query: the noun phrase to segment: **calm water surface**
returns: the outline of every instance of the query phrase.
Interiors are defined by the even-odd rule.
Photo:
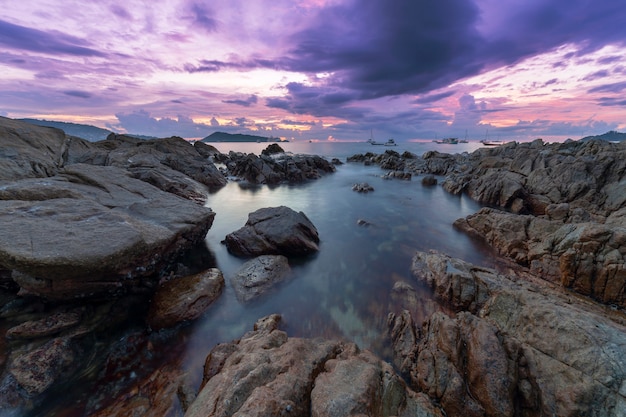
[[[302,185],[270,187],[264,186],[249,188],[233,181],[209,198],[207,205],[216,212],[215,221],[206,238],[206,242],[226,280],[225,292],[204,318],[195,324],[187,342],[186,362],[190,369],[201,367],[209,348],[215,344],[241,337],[258,318],[274,313],[282,314],[286,329],[292,336],[345,338],[386,357],[386,317],[395,307],[390,296],[393,284],[397,281],[409,282],[429,298],[428,291],[415,283],[410,274],[411,259],[415,251],[434,249],[478,264],[489,265],[489,257],[469,238],[452,227],[454,220],[476,212],[481,206],[467,198],[448,194],[440,187],[423,187],[418,176],[410,181],[381,179],[383,172],[379,167],[350,162],[337,167],[337,172]],[[227,234],[243,226],[250,212],[260,208],[281,205],[304,212],[317,228],[321,240],[319,253],[308,258],[292,260],[293,278],[253,304],[243,305],[238,302],[230,284],[230,277],[245,261],[229,254],[221,242]],[[314,154],[344,160],[348,156],[369,151],[379,153],[389,149],[401,152],[408,150],[419,155],[433,148],[445,152],[475,150],[479,144],[441,145],[426,143],[411,143],[390,148],[363,143],[283,143],[282,147],[288,152]],[[222,152],[233,150],[259,154],[268,144],[231,144],[219,143],[214,145]],[[352,184],[368,182],[376,191],[368,193],[358,193],[351,190]],[[357,225],[358,220],[369,222],[368,226]]]

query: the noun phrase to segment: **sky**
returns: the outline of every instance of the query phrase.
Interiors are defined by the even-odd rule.
[[[255,134],[293,140],[364,140],[368,139],[425,140],[448,137],[517,140],[578,138],[614,130],[626,131],[626,8],[622,0],[147,0],[100,0],[96,2],[71,0],[0,0],[0,116],[15,118],[33,118],[90,124],[115,131],[163,137],[202,138],[216,131]]]

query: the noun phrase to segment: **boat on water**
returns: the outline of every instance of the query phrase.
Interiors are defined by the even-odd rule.
[[[378,142],[373,139],[373,133],[371,133],[370,137],[366,142],[372,145],[385,146],[395,146],[397,145],[394,139],[389,139],[385,142]]]
[[[499,146],[505,144],[505,141],[499,140],[481,140],[480,142],[485,146]]]
[[[450,137],[451,138],[446,138],[439,140],[434,140],[435,143],[442,144],[458,144],[459,142],[458,138]]]

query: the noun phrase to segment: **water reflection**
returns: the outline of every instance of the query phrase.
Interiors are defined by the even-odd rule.
[[[217,214],[206,241],[227,281],[225,292],[204,319],[196,323],[188,340],[187,365],[191,371],[200,369],[208,351],[214,344],[238,338],[260,317],[273,313],[282,313],[288,333],[292,336],[346,338],[386,358],[386,320],[388,312],[406,307],[406,297],[414,298],[417,317],[425,317],[439,307],[432,300],[428,291],[413,281],[410,272],[411,258],[416,250],[435,249],[478,264],[484,264],[489,260],[472,241],[452,227],[453,221],[477,211],[480,207],[469,199],[448,194],[439,187],[424,187],[416,177],[413,181],[382,180],[380,168],[348,163],[339,167],[336,173],[303,185],[274,187],[248,187],[232,182],[212,196],[207,203]],[[319,253],[311,257],[290,260],[295,277],[252,305],[238,303],[228,279],[246,261],[230,255],[221,242],[227,234],[243,226],[249,213],[259,208],[286,205],[297,211],[303,211],[317,227],[321,240]],[[376,189],[367,194],[352,192],[352,184],[366,181]],[[397,282],[412,285],[412,292],[392,290]]]

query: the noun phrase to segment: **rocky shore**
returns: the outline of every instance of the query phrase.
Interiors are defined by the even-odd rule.
[[[473,265],[448,254],[420,251],[413,256],[409,279],[395,278],[388,305],[376,306],[377,320],[387,324],[386,353],[380,357],[348,340],[297,337],[288,334],[289,318],[275,314],[259,318],[250,331],[230,341],[208,341],[201,382],[192,380],[182,363],[185,341],[186,326],[207,313],[229,285],[241,303],[253,303],[292,278],[291,261],[303,262],[320,250],[321,236],[306,214],[281,205],[251,212],[245,225],[223,238],[229,253],[247,260],[235,274],[225,278],[203,241],[216,215],[209,207],[211,194],[231,180],[268,185],[312,180],[335,170],[335,164],[318,157],[287,154],[274,143],[262,155],[224,154],[202,142],[191,144],[177,137],[145,141],[117,134],[94,144],[61,132],[0,117],[0,415],[39,415],[52,396],[71,395],[71,386],[95,379],[97,391],[77,394],[83,416],[165,415],[170,416],[479,416],[626,416],[626,145],[597,141],[548,144],[538,141],[455,155],[428,152],[422,156],[392,151],[348,157],[348,162],[380,165],[389,181],[421,179],[423,186],[441,186],[452,194],[464,193],[488,207],[455,222],[453,226],[489,246],[505,265],[498,270]],[[428,299],[419,298],[416,288],[426,286],[432,291]]]

